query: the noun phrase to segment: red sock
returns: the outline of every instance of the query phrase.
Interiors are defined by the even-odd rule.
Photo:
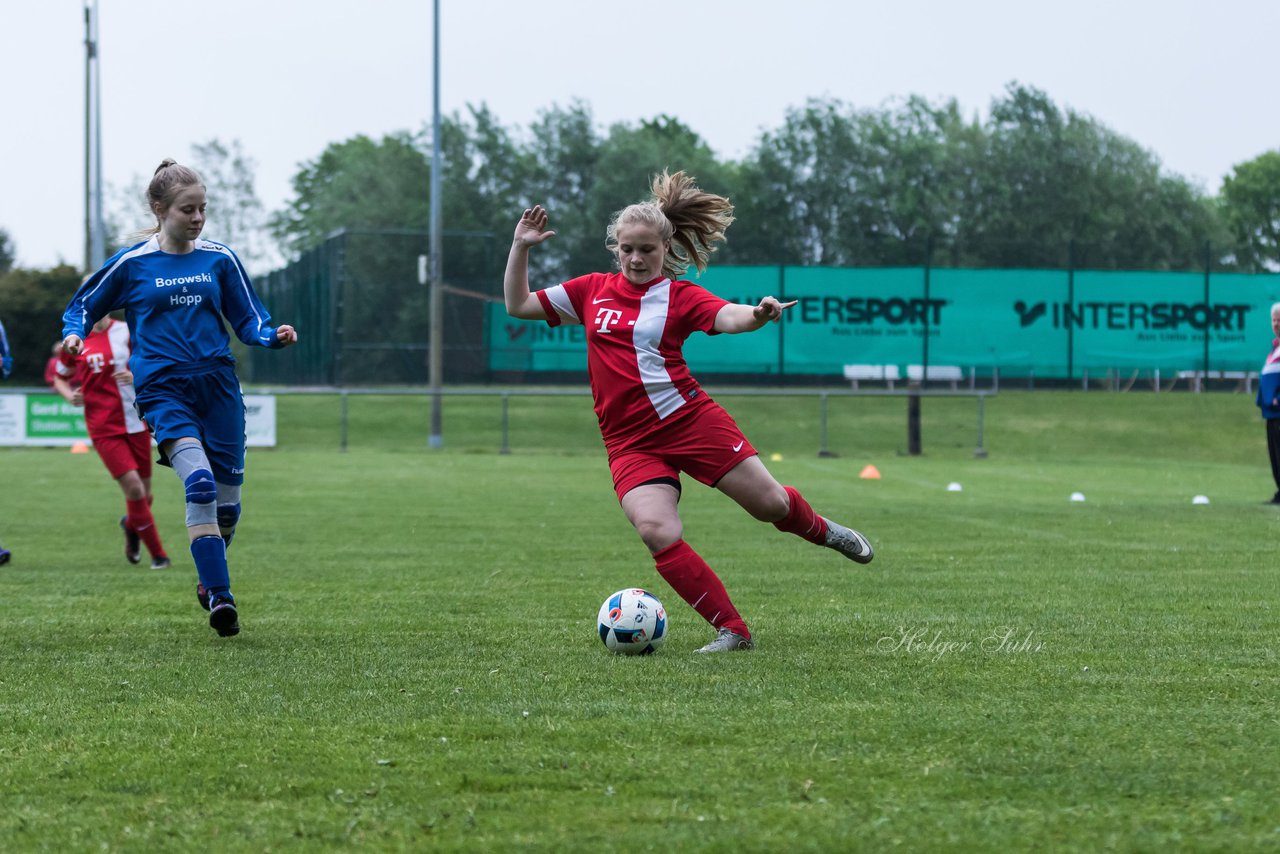
[[[166,557],[165,552],[156,528],[154,519],[147,499],[137,499],[135,500],[126,500],[127,510],[126,525],[140,537],[153,558]]]
[[[824,545],[827,531],[826,523],[812,508],[799,492],[791,486],[783,486],[790,500],[790,509],[786,517],[773,524],[781,531],[794,534],[815,544]]]
[[[678,594],[715,628],[726,628],[745,637],[750,638],[749,629],[732,603],[723,584],[716,574],[696,552],[682,539],[654,555],[657,571]]]

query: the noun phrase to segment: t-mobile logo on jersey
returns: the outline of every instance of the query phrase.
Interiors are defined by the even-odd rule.
[[[598,309],[595,321],[600,333],[604,334],[608,334],[612,332],[612,327],[618,323],[622,316],[622,311],[606,307]]]
[[[87,365],[94,374],[101,373],[106,362],[105,354],[101,353],[88,353],[85,358]]]

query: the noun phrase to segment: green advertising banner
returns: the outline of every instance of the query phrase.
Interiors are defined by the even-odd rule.
[[[1065,376],[1067,371],[1068,336],[1066,331],[1046,326],[1041,320],[1047,301],[1061,301],[1067,298],[1069,276],[1064,271],[1003,269],[963,270],[942,269],[931,271],[931,296],[942,303],[943,331],[930,346],[929,363],[955,365],[985,373],[995,367],[1008,374],[1054,376]]]
[[[90,444],[81,407],[72,406],[56,394],[0,394],[0,446],[70,446],[80,443]],[[274,395],[260,395],[246,394],[244,398],[246,445],[252,447],[274,447],[276,443],[276,400]]]
[[[26,439],[31,440],[65,440],[69,442],[87,440],[88,437],[82,407],[73,406],[57,394],[31,394],[26,397]]]
[[[552,327],[541,321],[526,321],[510,317],[501,303],[490,303],[488,314],[488,346],[490,370],[527,372],[586,371],[585,329],[580,325],[563,325]]]
[[[784,374],[789,368],[781,358],[787,327],[783,324],[771,324],[765,328],[750,334],[712,336],[697,334],[688,339],[684,349],[685,358],[695,373],[735,373],[767,376]],[[732,267],[719,270],[711,267],[700,277],[693,280],[720,296],[733,302],[754,303],[766,295],[780,296],[783,287],[781,267]]]
[[[24,445],[51,446],[70,445],[88,440],[82,408],[73,406],[55,394],[0,394],[0,445]]]
[[[811,374],[840,373],[845,363],[902,364],[919,362],[926,330],[937,333],[940,307],[924,296],[922,270],[909,268],[856,269],[820,268],[786,268],[785,291],[777,297],[798,302],[785,316],[783,356],[788,372]]]
[[[1211,370],[1259,370],[1271,346],[1274,336],[1270,326],[1270,307],[1280,301],[1280,275],[1263,276],[1244,274],[1214,274],[1209,283],[1210,303],[1214,313],[1208,330],[1208,363]],[[1201,368],[1198,361],[1194,367]]]
[[[1108,371],[1257,370],[1271,345],[1270,306],[1280,300],[1280,276],[1167,272],[897,268],[712,267],[697,282],[733,302],[754,303],[767,294],[797,302],[782,322],[748,335],[691,337],[684,352],[695,373],[842,375],[845,364],[897,365],[903,377],[912,365],[957,366],[966,373],[1067,378]],[[582,326],[554,328],[509,318],[501,305],[492,305],[489,331],[490,369],[504,371],[584,370],[585,340]]]

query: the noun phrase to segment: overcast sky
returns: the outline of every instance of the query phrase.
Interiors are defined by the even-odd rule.
[[[761,132],[781,126],[788,109],[825,96],[865,109],[914,93],[936,102],[954,97],[967,114],[982,117],[1011,80],[1041,88],[1059,105],[1086,113],[1153,152],[1167,169],[1214,193],[1234,165],[1280,146],[1280,0],[1082,0],[1048,3],[1031,0],[786,0],[649,0],[640,3],[587,0],[441,0],[441,108],[446,114],[485,102],[504,125],[528,125],[544,108],[582,98],[602,126],[671,114],[697,131],[722,158],[744,157]],[[109,185],[124,189],[168,156],[188,161],[192,143],[236,140],[257,164],[257,191],[268,212],[284,206],[298,165],[317,157],[330,142],[425,127],[432,112],[432,0],[99,0],[104,176]],[[83,0],[0,0],[0,228],[9,231],[22,267],[83,262],[84,124]],[[217,239],[216,216],[205,233]]]

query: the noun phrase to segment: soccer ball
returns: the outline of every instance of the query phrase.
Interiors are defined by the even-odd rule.
[[[643,589],[624,589],[613,594],[604,601],[598,613],[598,633],[603,643],[612,652],[628,655],[640,655],[649,654],[657,650],[665,640],[667,629],[667,619],[665,609],[657,598]]]

